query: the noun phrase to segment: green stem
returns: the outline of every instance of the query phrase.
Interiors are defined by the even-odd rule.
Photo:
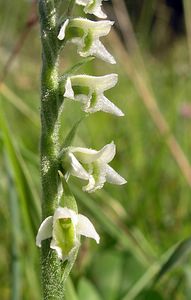
[[[42,56],[43,63],[42,67],[41,84],[41,141],[40,145],[41,149],[41,167],[42,189],[42,216],[43,220],[47,217],[54,214],[55,209],[58,205],[58,159],[59,141],[58,137],[59,123],[58,119],[59,115],[59,111],[62,103],[59,93],[59,76],[58,72],[59,50],[60,46],[57,37],[58,32],[57,23],[57,18],[55,2],[52,0],[39,0],[39,9],[41,30]],[[64,288],[62,282],[62,265],[55,252],[50,249],[50,239],[42,242],[42,286],[44,299],[49,300],[59,300],[63,299],[63,290]]]

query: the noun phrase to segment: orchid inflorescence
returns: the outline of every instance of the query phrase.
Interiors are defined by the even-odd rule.
[[[83,187],[83,191],[91,193],[103,187],[105,182],[120,185],[125,184],[126,180],[115,171],[109,164],[114,157],[116,152],[116,145],[112,142],[98,151],[93,149],[84,148],[80,147],[68,146],[62,149],[59,154],[60,169],[65,179],[65,183],[63,186],[63,193],[68,180],[70,176],[74,176],[83,180],[87,181],[87,185]],[[80,241],[80,235],[92,238],[98,243],[100,238],[93,225],[88,218],[74,211],[71,207],[66,207],[61,201],[53,215],[46,218],[41,224],[37,235],[36,242],[37,246],[41,247],[42,241],[51,238],[50,248],[56,251],[59,258],[63,261],[71,259],[75,250],[79,247]],[[75,102],[80,102],[85,113],[92,113],[101,111],[119,116],[124,116],[123,112],[115,105],[111,101],[105,97],[104,92],[116,85],[118,78],[117,74],[112,74],[101,76],[92,76],[84,74],[77,75],[67,74],[64,83],[64,97],[69,100]],[[77,45],[77,51],[81,57],[85,57],[94,56],[114,65],[115,61],[112,55],[108,52],[100,40],[100,37],[107,35],[111,28],[113,22],[107,20],[97,21],[92,21],[85,18],[66,18],[62,25],[60,26],[57,38],[60,42],[71,43]],[[84,6],[84,13],[92,14],[99,18],[105,18],[107,17],[102,10],[102,0],[75,0],[76,4]]]

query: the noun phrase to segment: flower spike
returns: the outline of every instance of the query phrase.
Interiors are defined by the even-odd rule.
[[[79,5],[85,6],[84,11],[86,13],[93,14],[99,18],[105,18],[108,16],[101,10],[102,0],[76,0],[76,3]]]
[[[93,192],[98,189],[101,189],[106,181],[113,184],[121,185],[126,183],[126,180],[121,176],[112,168],[107,164],[114,158],[116,151],[116,147],[113,142],[108,144],[98,151],[91,149],[84,148],[78,147],[69,147],[64,151],[64,155],[62,160],[62,164],[68,175],[72,175],[82,179],[87,180],[87,173],[89,176],[89,183],[82,190],[89,192]],[[86,172],[86,176],[82,176],[82,168]],[[81,174],[81,176],[78,175]]]
[[[108,34],[114,22],[110,21],[92,21],[85,18],[75,18],[70,20],[68,19],[65,21],[60,30],[58,36],[58,40],[62,40],[66,39],[68,42],[76,44],[78,47],[78,52],[80,56],[85,57],[92,56],[92,55],[112,64],[116,63],[112,55],[108,52],[104,46],[100,41],[99,38]]]
[[[64,97],[67,97],[69,99],[81,102],[83,105],[83,110],[88,113],[93,113],[98,111],[102,111],[113,114],[119,116],[124,116],[123,112],[116,106],[104,96],[104,91],[108,90],[116,85],[118,78],[118,74],[111,74],[103,76],[99,76],[80,75],[72,76],[68,77],[65,86],[65,90]]]
[[[80,245],[80,234],[87,237],[92,238],[98,243],[99,243],[100,238],[93,225],[89,219],[83,215],[75,213],[74,211],[65,207],[58,207],[55,211],[54,215],[46,218],[41,224],[37,234],[36,241],[36,245],[41,248],[41,242],[44,240],[52,237],[50,248],[55,250],[59,258],[63,261],[71,259],[74,252]]]

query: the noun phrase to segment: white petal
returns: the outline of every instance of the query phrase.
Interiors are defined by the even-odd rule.
[[[89,7],[93,2],[93,0],[76,0],[76,3],[80,5],[87,6],[84,10],[86,14],[87,13],[94,14],[96,16],[100,18],[106,18],[107,16],[102,12],[101,7],[101,2],[102,2],[101,0],[97,0],[95,4],[92,9],[89,9],[88,5]]]
[[[106,18],[107,16],[102,10],[101,8],[102,4],[102,0],[97,0],[93,3],[95,3],[93,7],[89,5],[89,9],[87,6],[87,12],[90,13],[91,13],[100,18]],[[85,12],[85,9],[84,10]]]
[[[69,169],[70,174],[74,176],[85,180],[89,180],[89,174],[87,172],[83,167],[72,153],[68,153],[68,157],[70,158],[70,171]]]
[[[53,218],[54,217],[50,216],[46,218],[41,224],[36,237],[36,245],[39,247],[41,247],[41,241],[49,238],[52,237],[53,223]]]
[[[64,97],[66,97],[66,98],[80,102],[84,105],[88,105],[87,104],[90,100],[91,97],[87,95],[83,94],[79,94],[75,95],[73,90],[72,85],[87,86],[86,82],[85,81],[87,80],[83,80],[83,74],[82,77],[81,82],[79,79],[75,80],[75,76],[68,77],[65,86],[65,90]],[[81,83],[84,81],[84,84]],[[79,83],[77,82],[79,81]]]
[[[121,185],[125,184],[126,183],[128,182],[121,176],[112,168],[108,165],[107,164],[106,177],[106,181],[112,184]]]
[[[89,166],[92,167],[92,170],[90,167],[90,172],[92,179],[93,180],[89,180],[89,182],[87,186],[83,187],[83,190],[89,193],[95,192],[96,190],[101,189],[106,181],[106,168],[107,164],[105,163],[99,162],[101,161],[97,161]]]
[[[80,162],[85,164],[93,162],[99,157],[98,151],[97,151],[93,149],[84,148],[80,147],[69,147],[69,151],[73,153],[78,161],[80,161]]]
[[[102,92],[112,88],[113,87],[117,84],[118,79],[118,75],[114,73],[111,73],[113,74],[109,74],[104,76],[95,77],[97,76],[94,77],[96,82],[96,90]]]
[[[103,18],[103,19],[107,18],[107,16],[101,9],[101,7],[98,7],[94,9],[90,12],[90,11],[89,9],[89,13],[91,13],[98,17],[99,18]]]
[[[78,234],[94,239],[98,244],[100,240],[100,238],[93,225],[89,219],[83,215],[79,214],[78,217],[78,222],[77,227],[76,229]]]
[[[107,15],[103,12],[101,8],[101,4],[99,5],[95,5],[95,7],[91,9],[85,7],[84,10],[85,13],[93,14],[99,18],[103,18],[103,19],[107,18]]]
[[[91,175],[90,175],[88,184],[82,188],[83,191],[88,192],[90,193],[95,191],[95,181],[93,176]]]
[[[88,25],[88,26],[91,31],[91,33],[94,39],[99,39],[101,37],[108,35],[109,31],[110,33],[111,27],[114,23],[113,21],[105,20],[103,21],[90,21]]]
[[[97,39],[98,40],[94,40],[91,47],[88,51],[79,51],[79,54],[83,57],[92,56],[92,55],[105,61],[112,64],[115,64],[116,62],[113,56],[109,53],[101,42]]]
[[[69,22],[69,19],[67,19],[62,26],[57,37],[58,37],[59,40],[64,40],[65,36],[65,34],[66,28]]]
[[[112,21],[107,20],[101,21],[93,21],[86,18],[75,18],[70,20],[70,27],[79,27],[83,29],[84,31],[84,35],[86,35],[90,31],[93,38],[94,39],[98,39],[103,36],[105,36],[110,32],[111,28],[111,26],[115,23]]]
[[[64,207],[58,207],[55,212],[54,215],[53,227],[57,219],[68,218],[70,218],[71,219],[74,226],[74,227],[76,226],[78,221],[77,222],[78,218],[77,220],[77,215],[73,210],[69,209],[66,207],[62,208]]]
[[[65,90],[64,97],[71,99],[74,99],[74,92],[72,88],[72,85],[70,77],[68,78],[67,78],[65,86]]]
[[[56,243],[54,239],[52,239],[50,246],[50,248],[56,251],[59,258],[61,260],[64,262],[66,260],[70,260],[72,258],[73,254],[77,247],[78,248],[80,245],[80,243],[77,239],[74,246],[70,251],[68,254],[69,255],[64,255],[62,251],[61,247],[59,247]]]
[[[124,116],[124,113],[112,102],[108,99],[102,94],[99,97],[97,102],[94,107],[88,109],[88,112],[92,112],[92,113],[97,111],[101,111],[115,115],[119,117]]]
[[[100,156],[99,155],[99,160],[100,160],[105,163],[107,164],[108,163],[113,160],[114,157],[116,153],[116,146],[113,141],[112,143],[111,141],[111,143],[104,146],[99,152]]]
[[[111,161],[115,155],[116,151],[115,145],[112,141],[112,143],[105,145],[102,149],[98,151],[93,149],[78,147],[69,147],[68,150],[71,154],[73,153],[77,159],[79,161],[84,164],[89,164],[101,159],[104,163],[107,163]]]
[[[64,261],[69,257],[67,256],[63,256],[62,250],[61,247],[59,247],[56,243],[54,239],[52,239],[50,246],[50,248],[56,251],[58,256],[60,260]]]
[[[88,104],[89,107],[89,101],[90,103],[91,96],[83,94],[78,94],[80,95],[76,95],[74,98],[74,100],[75,100],[83,104],[83,105],[85,108]]]
[[[71,84],[74,85],[81,86],[85,86],[89,87],[92,91],[94,90],[98,92],[103,92],[115,86],[118,80],[118,75],[114,73],[113,73],[111,74],[110,74],[102,76],[92,76],[84,74],[82,75],[75,75],[70,77]],[[69,86],[68,89],[70,88]]]
[[[90,1],[92,2],[92,0],[80,0],[76,0],[76,4],[85,6],[85,5],[89,4]]]
[[[69,42],[74,44],[77,45],[78,49],[77,47],[77,52],[79,52],[84,46],[84,42],[82,38],[76,37],[74,37],[70,39]]]

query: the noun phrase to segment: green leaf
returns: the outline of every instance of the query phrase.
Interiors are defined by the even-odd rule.
[[[159,271],[154,280],[154,284],[155,284],[168,272],[184,257],[191,251],[191,238],[189,238],[184,240],[183,240],[175,249],[168,259],[162,266]]]

